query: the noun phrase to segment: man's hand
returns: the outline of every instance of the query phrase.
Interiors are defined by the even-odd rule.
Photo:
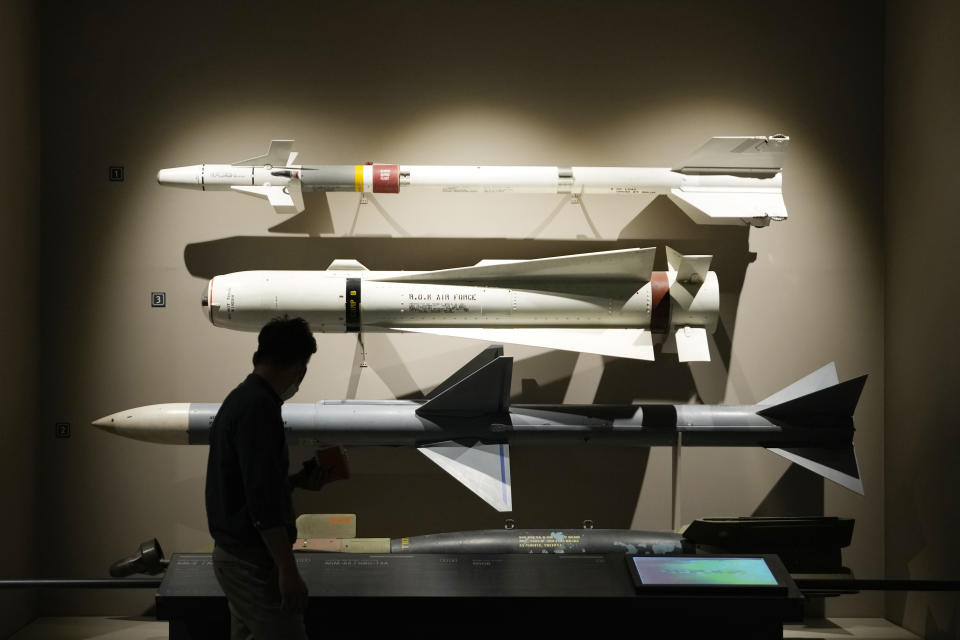
[[[278,584],[281,597],[281,606],[285,611],[302,612],[306,609],[308,593],[307,588],[299,573],[286,530],[282,526],[269,529],[261,529],[260,533],[267,547],[277,566],[278,572]]]
[[[281,607],[286,611],[300,613],[304,612],[306,608],[308,595],[307,587],[295,567],[291,570],[281,570],[279,574],[279,588],[281,595]]]
[[[326,484],[329,473],[329,468],[320,466],[314,457],[303,463],[301,470],[289,477],[289,482],[292,487],[313,491],[318,491]]]
[[[300,471],[289,477],[289,484],[293,487],[314,491],[319,490],[328,483],[340,479],[349,478],[350,473],[343,447],[335,446],[317,450],[313,458],[304,462]]]

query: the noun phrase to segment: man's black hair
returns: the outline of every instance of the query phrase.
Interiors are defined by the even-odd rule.
[[[307,322],[302,318],[291,318],[285,316],[276,318],[266,324],[260,331],[258,337],[258,348],[253,357],[253,362],[255,366],[260,363],[268,364],[280,368],[285,368],[296,363],[307,361],[311,355],[317,351],[316,341]]]

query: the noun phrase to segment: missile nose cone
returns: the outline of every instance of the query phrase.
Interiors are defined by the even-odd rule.
[[[157,180],[159,184],[170,186],[190,188],[202,188],[202,165],[195,165],[189,166],[161,169],[157,174]]]
[[[189,424],[190,404],[175,403],[140,407],[112,414],[93,421],[92,425],[111,434],[148,442],[175,444],[185,444],[189,442]]]
[[[115,415],[110,415],[98,419],[92,422],[92,425],[110,433],[117,434]]]

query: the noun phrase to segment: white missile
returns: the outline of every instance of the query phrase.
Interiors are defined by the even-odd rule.
[[[771,221],[788,217],[781,191],[781,173],[790,138],[782,135],[747,137],[714,137],[676,168],[577,167],[541,166],[449,166],[382,164],[307,166],[295,163],[298,153],[292,150],[294,140],[273,140],[266,154],[231,164],[203,164],[159,170],[157,177],[159,184],[205,190],[232,190],[266,199],[277,213],[296,213],[304,210],[302,191],[344,191],[380,194],[394,194],[409,190],[479,193],[538,193],[582,195],[587,194],[635,194],[666,195],[697,222],[719,219],[742,220],[756,226],[766,226]]]
[[[719,286],[715,272],[709,270],[712,255],[683,255],[668,248],[668,271],[652,272],[655,248],[639,248],[526,260],[483,260],[473,266],[433,271],[371,271],[355,260],[334,260],[326,271],[249,271],[217,276],[210,280],[201,304],[214,326],[255,332],[271,319],[284,314],[306,318],[313,330],[321,333],[418,332],[646,360],[654,360],[653,342],[674,335],[680,361],[709,361],[708,337],[718,326]]]

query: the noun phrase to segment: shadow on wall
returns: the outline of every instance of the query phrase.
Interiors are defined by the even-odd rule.
[[[357,534],[363,537],[398,537],[458,530],[501,528],[507,518],[517,519],[517,526],[530,528],[579,527],[586,518],[605,528],[629,528],[640,487],[646,472],[650,449],[644,448],[616,450],[572,447],[511,446],[511,466],[514,513],[496,512],[414,449],[356,448],[349,451],[351,467],[355,472],[348,482],[334,483],[319,492],[294,492],[297,513],[361,513]],[[311,456],[311,449],[299,447],[291,450],[291,463]]]
[[[791,464],[751,515],[757,517],[818,516],[824,514],[824,479],[796,464]]]

